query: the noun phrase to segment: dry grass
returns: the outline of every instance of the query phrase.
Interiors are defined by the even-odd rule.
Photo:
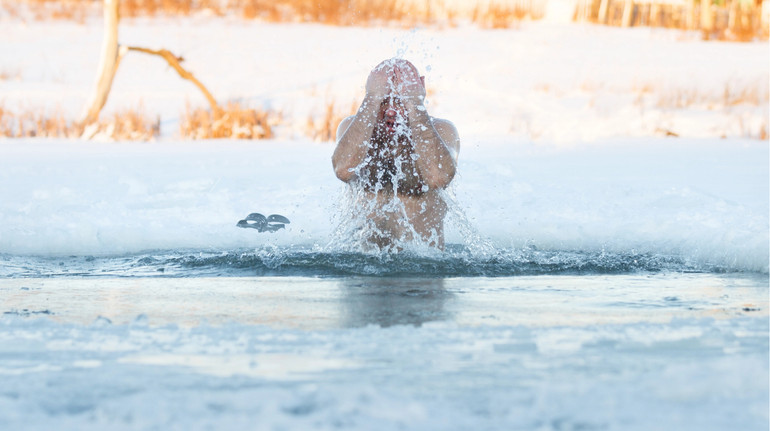
[[[55,19],[59,19],[75,21],[83,24],[88,16],[98,16],[101,12],[101,1],[97,0],[21,0],[19,1],[3,1],[2,4],[4,9],[13,17],[23,17],[27,11],[35,20]]]
[[[183,138],[196,139],[228,138],[235,139],[268,139],[273,137],[273,127],[279,124],[282,120],[281,114],[268,111],[259,110],[242,107],[239,103],[231,102],[223,109],[213,110],[201,108],[193,109],[188,105],[180,124],[180,133]]]
[[[333,142],[336,138],[336,131],[339,124],[343,119],[356,113],[358,105],[356,101],[351,102],[348,109],[340,109],[333,100],[327,102],[322,115],[310,115],[307,120],[305,131],[306,135],[315,141],[326,142]]]
[[[115,113],[106,120],[99,120],[98,122],[86,127],[81,136],[87,138],[92,138],[100,140],[116,140],[147,141],[152,140],[159,136],[160,132],[160,117],[152,120],[145,114],[142,108],[136,109],[128,109]]]
[[[577,21],[586,21],[616,26],[643,26],[671,28],[700,31],[703,39],[708,40],[750,41],[758,39],[767,41],[770,28],[768,22],[762,19],[761,1],[751,0],[712,0],[705,4],[699,0],[675,1],[663,0],[578,0],[573,18]]]
[[[0,81],[16,80],[19,81],[21,80],[22,76],[21,72],[18,70],[11,70],[3,69],[5,70],[0,70]]]
[[[758,82],[742,85],[728,82],[724,84],[724,88],[721,93],[713,91],[709,92],[695,88],[658,89],[653,91],[652,86],[644,87],[647,93],[658,93],[656,107],[680,109],[695,106],[701,106],[711,110],[728,108],[740,105],[758,106],[770,103],[770,95],[766,84]]]
[[[537,19],[543,16],[544,0],[490,0],[471,7],[447,0],[120,0],[120,13],[122,17],[161,16],[186,16],[198,13],[220,16],[232,15],[271,22],[310,22],[341,26],[394,24],[400,26],[429,25],[456,25],[458,20],[466,19],[486,28],[505,28],[515,26],[521,19]],[[98,16],[101,12],[101,2],[97,0],[20,0],[2,2],[2,7],[13,16],[23,16],[25,9],[34,19],[64,19],[82,22],[89,16]]]
[[[0,105],[0,136],[13,138],[34,137],[74,137],[79,136],[79,131],[75,128],[71,122],[66,120],[61,112],[57,111],[53,113],[37,113],[30,111],[17,112]]]
[[[484,28],[511,28],[526,19],[538,19],[543,18],[546,0],[488,0],[469,7],[467,3],[449,0],[120,0],[120,14],[124,17],[157,16],[186,16],[200,13],[219,16],[230,15],[272,22],[311,22],[342,26],[394,24],[400,26],[431,25],[456,25],[459,20],[468,20]],[[623,12],[629,3],[625,0],[604,0],[606,7],[602,9],[602,0],[578,0],[574,16],[575,20],[622,26],[646,26],[700,30],[704,39],[747,41],[758,39],[767,40],[770,33],[768,22],[762,20],[762,9],[757,1],[733,0],[714,0],[710,9],[702,8],[699,0],[675,2],[660,0],[632,0],[630,15]],[[12,16],[31,16],[36,19],[65,19],[83,23],[88,16],[98,16],[101,12],[101,2],[97,0],[19,0],[1,2],[2,8]]]
[[[737,126],[736,130],[739,136],[743,138],[767,141],[768,137],[768,120],[766,117],[759,122],[744,119],[743,116],[736,116]],[[727,138],[726,134],[724,134],[720,137]]]
[[[72,120],[67,119],[61,111],[47,112],[28,110],[16,111],[0,106],[0,136],[11,138],[74,138],[82,137],[106,140],[151,140],[159,135],[159,120],[152,121],[144,114],[142,109],[126,109],[98,122],[86,127]]]
[[[759,107],[767,107],[770,102],[770,93],[766,82],[743,83],[731,82],[725,82],[723,90],[714,89],[708,90],[691,87],[682,87],[672,88],[650,83],[636,84],[633,89],[636,96],[633,103],[643,115],[647,107],[663,112],[676,110],[707,111],[715,112],[728,119],[726,129],[719,132],[721,137],[736,136],[751,139],[768,140],[768,118],[759,119],[747,113],[754,112]],[[660,135],[671,136],[680,136],[667,128],[660,126],[657,131]],[[710,124],[703,125],[706,129]]]
[[[244,18],[251,19],[260,19],[273,22],[314,22],[337,25],[349,25],[378,22],[404,21],[409,18],[409,10],[401,6],[397,0],[353,0],[347,1],[325,0],[230,0],[230,7],[239,11]]]
[[[41,110],[12,111],[0,105],[0,136],[11,138],[39,137],[44,138],[78,138],[102,140],[150,141],[160,136],[160,118],[150,119],[144,112],[143,107],[122,110],[86,127],[68,119],[58,110],[52,113],[46,113]],[[183,138],[192,139],[232,138],[237,139],[268,139],[273,137],[273,127],[282,121],[281,115],[271,112],[245,108],[236,103],[229,103],[226,107],[213,113],[208,109],[187,107],[180,124],[180,133]]]
[[[768,91],[767,85],[764,85],[764,91],[760,83],[745,86],[731,85],[728,82],[725,86],[722,96],[722,102],[724,106],[733,106],[745,104],[757,106],[770,103],[770,94]]]
[[[183,16],[187,16],[199,12],[208,13],[219,16],[224,15],[226,11],[222,1],[216,0],[120,0],[120,15],[124,17],[157,16],[155,15]]]
[[[503,4],[491,3],[485,6],[479,5],[474,8],[471,21],[483,28],[490,28],[494,29],[509,28],[526,19],[541,19],[544,14],[543,8],[532,2],[518,2],[512,5],[510,4]]]

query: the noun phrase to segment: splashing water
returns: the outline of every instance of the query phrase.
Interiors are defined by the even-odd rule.
[[[448,205],[438,186],[431,190],[429,184],[440,174],[428,173],[435,163],[441,171],[440,159],[449,148],[432,124],[433,119],[420,113],[426,111],[422,104],[425,92],[417,71],[408,61],[394,58],[379,63],[368,78],[367,87],[368,94],[377,96],[384,94],[378,106],[362,106],[358,115],[374,118],[374,123],[368,123],[363,137],[344,137],[339,147],[354,145],[353,157],[364,156],[359,163],[356,159],[341,159],[343,163],[351,161],[359,164],[349,170],[355,175],[348,181],[352,190],[341,211],[345,216],[337,222],[342,226],[347,223],[351,226],[344,237],[355,239],[365,249],[373,247],[388,251],[431,245],[444,248],[443,225]],[[351,142],[364,138],[364,146]],[[420,157],[426,157],[427,166],[421,162]],[[416,147],[419,140],[421,147]]]

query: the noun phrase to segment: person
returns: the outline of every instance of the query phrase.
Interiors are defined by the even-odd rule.
[[[356,114],[341,120],[336,133],[337,145],[331,159],[336,176],[355,190],[358,197],[356,205],[363,209],[366,226],[363,227],[366,242],[382,249],[417,239],[440,249],[444,248],[444,221],[447,211],[447,204],[442,197],[441,190],[447,187],[455,176],[460,140],[455,126],[449,121],[429,116],[424,104],[426,93],[424,79],[413,64],[403,59],[396,58],[383,61],[372,70],[366,82],[366,94]]]

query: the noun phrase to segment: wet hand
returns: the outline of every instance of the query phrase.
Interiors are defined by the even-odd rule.
[[[366,90],[367,95],[382,98],[392,93],[395,86],[393,68],[392,66],[385,65],[381,64],[372,71],[367,79]]]
[[[415,99],[422,103],[426,95],[426,91],[421,78],[415,69],[404,64],[399,64],[394,67],[393,71],[395,79],[396,91],[402,98],[409,99]]]

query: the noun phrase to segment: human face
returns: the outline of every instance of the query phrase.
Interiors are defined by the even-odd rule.
[[[387,97],[382,101],[378,121],[378,126],[385,136],[391,137],[399,133],[403,133],[406,126],[406,110],[400,99],[390,96],[392,97]]]

